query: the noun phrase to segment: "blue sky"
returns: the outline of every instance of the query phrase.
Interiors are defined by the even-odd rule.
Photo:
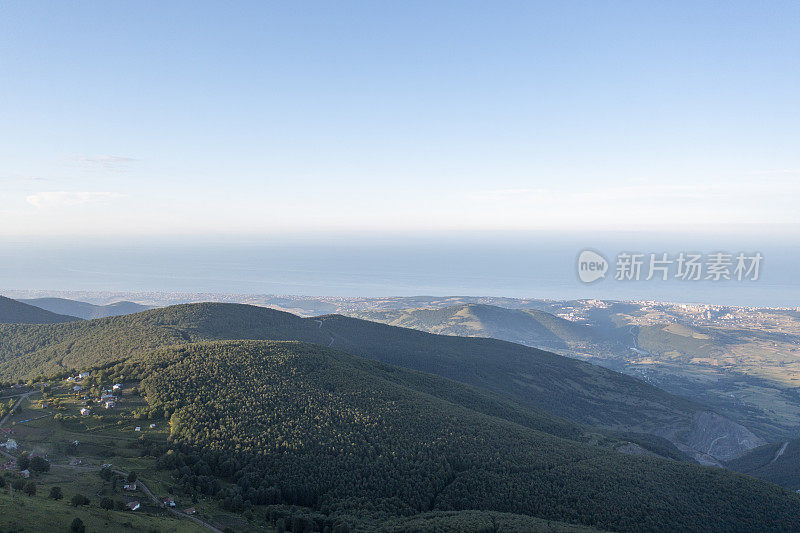
[[[0,3],[0,235],[52,235],[253,234],[279,232],[488,230],[687,229],[718,227],[728,231],[796,231],[800,208],[800,2],[37,2]]]

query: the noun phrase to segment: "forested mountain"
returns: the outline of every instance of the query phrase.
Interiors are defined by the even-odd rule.
[[[535,429],[536,424],[510,421],[498,403],[500,417],[472,407],[483,403],[481,392],[454,382],[378,363],[317,345],[290,342],[222,341],[171,347],[136,356],[105,370],[110,380],[140,378],[152,417],[169,417],[173,448],[158,460],[162,468],[177,468],[182,484],[202,493],[217,493],[233,511],[250,504],[288,504],[306,506],[352,528],[375,529],[384,521],[434,511],[497,511],[579,523],[617,531],[710,531],[787,530],[800,528],[800,496],[770,484],[720,469],[681,462],[630,456],[577,442],[566,435],[560,437]]]
[[[597,366],[516,344],[492,339],[443,336],[336,315],[305,319],[280,311],[238,304],[187,304],[152,310],[133,315],[51,326],[0,326],[0,373],[10,379],[33,377],[106,364],[165,345],[219,339],[297,340],[335,347],[356,355],[438,375],[494,391],[522,403],[579,423],[626,431],[646,432],[667,438],[687,452],[697,455],[698,451],[726,460],[760,443],[746,429],[720,417],[707,425],[703,407],[665,392],[642,381]]]
[[[598,329],[566,320],[547,312],[534,309],[511,309],[483,304],[466,304],[457,306],[437,308],[402,309],[349,313],[350,316],[401,327],[416,329],[432,333],[461,336],[488,337],[551,350],[567,350],[579,345],[595,345],[602,344],[613,345],[617,341],[612,337],[603,335]]]
[[[770,444],[757,448],[726,464],[731,469],[754,476],[761,479],[775,483],[794,490],[800,490],[800,438],[788,441]]]
[[[63,298],[34,298],[32,299],[18,299],[18,301],[56,313],[87,319],[101,318],[131,314],[143,311],[150,308],[147,306],[132,302],[124,301],[117,302],[105,305],[97,305],[85,302]]]
[[[78,317],[59,314],[48,311],[41,308],[8,298],[0,296],[0,324],[49,324],[67,322],[81,320]]]

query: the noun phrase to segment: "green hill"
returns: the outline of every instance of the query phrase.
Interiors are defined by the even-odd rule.
[[[672,395],[637,379],[600,367],[521,345],[492,339],[443,336],[336,315],[305,319],[283,312],[245,305],[205,303],[181,305],[124,316],[74,323],[45,326],[0,326],[0,377],[9,380],[55,374],[102,365],[167,345],[208,340],[241,339],[268,340],[294,340],[332,346],[356,355],[407,368],[419,370],[483,388],[578,423],[624,431],[644,432],[666,437],[691,454],[700,444],[704,453],[720,451],[720,457],[728,459],[746,430],[724,419],[710,428],[698,423],[703,407]]]
[[[566,320],[547,312],[533,309],[512,309],[482,304],[467,304],[457,306],[434,308],[404,309],[351,313],[350,316],[397,326],[421,330],[431,333],[461,336],[484,337],[499,339],[549,350],[567,350],[577,346],[602,344],[611,345],[615,341],[600,334],[596,329]]]
[[[51,312],[38,307],[0,296],[0,324],[49,324],[76,321],[81,319],[74,316],[68,316]]]
[[[66,315],[87,319],[102,318],[137,313],[149,309],[148,306],[126,301],[117,302],[105,305],[97,305],[85,302],[61,298],[35,298],[33,299],[19,299],[18,301],[44,309],[51,312]]]
[[[385,521],[425,513],[477,510],[519,514],[619,531],[716,531],[791,530],[800,528],[800,496],[770,484],[727,471],[679,462],[625,455],[549,434],[469,407],[482,393],[447,380],[381,364],[317,345],[290,342],[226,341],[172,347],[134,357],[107,370],[110,379],[144,378],[140,386],[149,404],[150,416],[169,418],[172,449],[158,460],[162,468],[175,468],[182,484],[203,493],[218,490],[213,477],[225,480],[220,496],[229,510],[241,510],[249,504],[301,505],[365,530],[377,530]],[[454,402],[435,392],[444,389],[464,401]],[[421,379],[429,385],[418,388]]]

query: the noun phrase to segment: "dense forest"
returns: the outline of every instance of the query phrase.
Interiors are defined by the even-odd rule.
[[[188,342],[229,339],[294,340],[333,346],[353,354],[446,377],[504,394],[524,403],[583,424],[649,432],[669,426],[687,430],[691,425],[693,415],[700,407],[641,381],[597,366],[517,344],[489,339],[442,336],[335,315],[306,319],[284,312],[246,305],[209,303],[173,306],[120,317],[45,326],[0,325],[0,373],[13,379],[29,378],[105,364],[162,346]]]
[[[793,490],[800,490],[800,438],[785,442],[769,444],[755,449],[734,460],[728,462],[726,466],[734,470],[787,487]]]
[[[109,377],[139,378],[150,409],[148,416],[169,419],[172,447],[158,459],[161,467],[174,469],[186,489],[221,497],[227,509],[241,510],[253,505],[293,505],[305,507],[352,528],[430,512],[477,510],[504,512],[579,523],[610,530],[704,530],[728,531],[800,529],[800,497],[778,487],[723,470],[674,461],[624,455],[557,436],[469,408],[472,389],[443,395],[463,399],[462,404],[415,389],[417,374],[396,368],[393,380],[388,367],[316,345],[290,342],[229,341],[196,344],[159,350],[107,368]],[[463,385],[431,377],[453,390]]]

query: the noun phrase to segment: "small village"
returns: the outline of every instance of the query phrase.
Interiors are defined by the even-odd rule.
[[[144,454],[150,442],[165,442],[168,429],[163,421],[151,421],[142,416],[146,404],[138,394],[135,383],[102,383],[101,376],[93,376],[91,371],[84,371],[56,381],[12,385],[0,391],[0,403],[4,409],[0,420],[0,486],[5,487],[9,504],[25,504],[28,498],[63,506],[64,511],[82,511],[91,515],[102,510],[104,519],[116,518],[122,525],[146,524],[155,517],[163,524],[165,516],[177,524],[173,531],[221,531],[198,518],[197,498],[190,495],[179,496],[172,491],[164,472],[157,471]],[[148,472],[147,482],[140,477],[143,470]],[[4,503],[0,498],[0,512],[4,511]]]

